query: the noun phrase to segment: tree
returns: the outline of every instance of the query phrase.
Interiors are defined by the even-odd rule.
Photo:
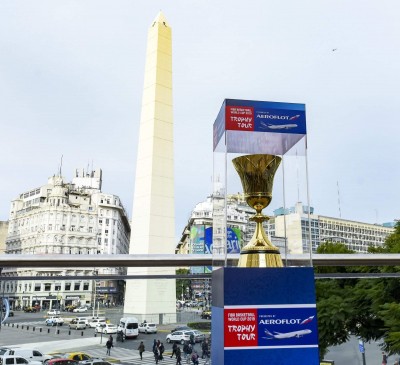
[[[182,279],[178,278],[180,279],[176,279],[176,298],[180,300],[181,298],[185,296],[185,292],[186,288],[190,288],[191,282],[192,281],[188,278],[186,279]],[[185,275],[189,274],[189,270],[187,269],[177,269],[176,272],[177,275]]]

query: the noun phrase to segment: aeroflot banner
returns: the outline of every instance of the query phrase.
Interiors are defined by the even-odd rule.
[[[317,321],[316,318],[316,308],[315,304],[297,304],[295,305],[272,305],[250,306],[228,306],[224,307],[224,348],[234,350],[236,349],[271,348],[281,349],[286,348],[305,348],[318,347]]]
[[[226,99],[223,104],[214,125],[214,150],[216,150],[220,141],[222,136],[226,133],[226,141],[227,152],[248,152],[284,154],[306,134],[306,123],[305,104],[242,100]],[[255,147],[258,151],[253,151]]]

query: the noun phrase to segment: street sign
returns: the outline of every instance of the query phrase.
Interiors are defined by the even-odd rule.
[[[363,353],[361,354],[365,353],[364,342],[361,340],[359,340],[359,347],[360,353]]]

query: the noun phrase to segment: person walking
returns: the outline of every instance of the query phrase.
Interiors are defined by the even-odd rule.
[[[159,360],[163,360],[164,359],[163,354],[165,350],[165,348],[162,342],[161,342],[159,346]]]
[[[199,357],[196,350],[194,350],[192,355],[191,358],[193,365],[199,365]]]
[[[387,365],[387,354],[386,356],[385,352],[382,352],[382,365]]]
[[[141,341],[138,348],[141,361],[142,359],[143,361],[142,355],[145,350],[145,346],[143,342],[144,341]]]
[[[110,355],[111,348],[113,347],[113,341],[110,339],[108,339],[106,343],[106,346],[107,350],[106,355]]]
[[[172,358],[175,353],[175,357],[177,357],[176,355],[177,347],[178,347],[176,342],[174,342],[172,348],[172,353],[170,357]]]
[[[176,353],[176,365],[182,365],[181,362],[181,350],[179,346],[177,346]]]
[[[201,358],[203,359],[208,356],[208,349],[209,349],[208,345],[208,341],[206,338],[202,343],[202,353]]]

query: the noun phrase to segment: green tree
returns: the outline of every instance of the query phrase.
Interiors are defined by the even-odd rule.
[[[320,355],[322,359],[327,352],[328,347],[341,344],[348,341],[349,338],[348,319],[352,317],[355,309],[350,305],[351,299],[351,293],[355,280],[319,279],[316,282],[317,314],[318,318],[319,345]],[[322,254],[349,254],[354,252],[346,247],[343,243],[325,242],[318,247],[317,253]],[[344,273],[350,269],[346,267],[315,267],[315,273]]]
[[[192,281],[188,278],[180,278],[176,279],[176,296],[177,300],[181,300],[182,296],[184,297],[186,288],[190,288],[191,282]],[[187,269],[177,269],[176,272],[177,275],[185,275],[189,274],[190,271]]]

